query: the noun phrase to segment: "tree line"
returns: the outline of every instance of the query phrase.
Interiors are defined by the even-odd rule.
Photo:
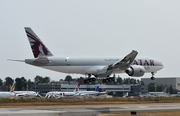
[[[0,81],[0,91],[9,91],[9,86],[12,85],[14,84],[12,83],[16,83],[15,86],[15,90],[24,90],[28,89],[28,90],[32,88],[35,84],[42,83],[46,83],[55,82],[49,78],[51,77],[44,77],[37,75],[36,78],[35,76],[33,81],[29,80],[31,79],[27,79],[24,77],[18,77],[14,79],[13,79],[10,77],[6,77],[4,81],[1,78]],[[115,82],[106,83],[110,85],[111,84],[117,85],[128,84],[139,84],[144,85],[144,83],[142,81],[131,78],[126,78],[122,79],[122,78],[118,76],[117,78],[115,77],[116,78]],[[84,79],[84,77],[74,78],[73,78],[69,75],[68,75],[63,79],[61,79],[59,80],[67,83],[74,82],[79,82],[83,84],[84,82],[85,77]],[[102,84],[102,80],[97,78],[97,80],[93,83],[89,83],[92,84]]]
[[[9,91],[9,85],[13,85],[13,83],[16,83],[15,88],[15,90],[19,90],[18,91],[22,90],[31,89],[35,84],[42,83],[48,83],[55,82],[51,80],[50,77],[44,77],[36,75],[38,76],[34,77],[34,80],[32,81],[29,79],[24,78],[26,77],[20,77],[13,79],[10,77],[6,77],[4,81],[1,78],[0,81],[0,91]],[[122,78],[118,76],[119,77],[115,77],[115,81],[113,82],[105,83],[108,85],[118,85],[129,84],[133,84],[144,85],[144,82],[138,79],[130,78]],[[69,75],[67,75],[64,79],[60,79],[61,83],[62,81],[67,83],[74,82],[81,82],[79,83],[83,84],[85,79],[84,77],[73,78]],[[160,92],[168,85],[160,85],[156,84],[156,87],[154,83],[150,83],[148,86],[148,91],[151,92],[155,92],[153,91]],[[169,91],[166,91],[170,93],[170,94],[179,92],[177,91],[179,90],[173,89],[172,85],[170,85],[167,90]],[[102,80],[98,78],[97,78],[95,82],[89,84],[102,84]]]
[[[105,84],[112,85],[116,85],[131,84],[137,84],[144,85],[144,82],[139,80],[139,79],[130,78],[126,78],[122,79],[122,78],[118,76],[119,77],[115,77],[114,76],[115,80],[116,81],[107,83]],[[67,75],[64,80],[62,78],[61,81],[64,81],[69,82],[74,81],[82,83],[84,83],[85,78],[84,77],[74,78],[74,79],[69,75]],[[89,83],[92,84],[102,84],[102,82],[103,84],[102,79],[97,78],[95,82]]]
[[[14,79],[13,79],[10,77],[6,77],[4,81],[1,79],[0,80],[0,91],[9,91],[10,89],[10,84],[11,86],[15,83],[16,83],[15,86],[15,90],[19,90],[18,91],[20,90],[31,89],[34,84],[43,83],[49,83],[50,81],[50,77],[46,77],[36,76],[34,79],[34,81],[29,80],[31,79],[27,79],[24,77],[18,77]]]

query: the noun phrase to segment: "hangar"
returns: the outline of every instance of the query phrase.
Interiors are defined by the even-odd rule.
[[[172,85],[173,89],[175,89],[180,90],[180,77],[157,77],[159,78],[155,78],[155,80],[152,80],[148,78],[141,78],[141,82],[142,80],[146,86],[147,85],[151,83],[160,84],[167,85],[168,86]]]

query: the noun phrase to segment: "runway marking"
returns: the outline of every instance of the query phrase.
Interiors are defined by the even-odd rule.
[[[0,109],[0,114],[34,114],[35,112],[35,114],[39,113],[37,114],[42,113],[64,113],[67,111],[59,111],[45,110],[37,110],[33,109],[35,110],[27,109],[29,110],[25,109],[6,109],[2,108],[4,109]]]

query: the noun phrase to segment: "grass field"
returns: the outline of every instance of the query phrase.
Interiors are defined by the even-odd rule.
[[[55,106],[54,105],[58,106],[63,105],[95,105],[116,104],[135,104],[158,103],[180,103],[180,97],[151,97],[149,98],[67,98],[57,99],[53,98],[49,99],[41,98],[28,98],[4,99],[0,99],[0,107],[9,106],[38,106],[51,105]]]
[[[148,98],[66,98],[58,99],[52,98],[48,99],[42,98],[25,98],[7,99],[0,99],[0,106],[13,105],[13,106],[18,105],[52,105],[90,105],[94,104],[95,105],[111,104],[130,104],[153,103],[180,103],[180,97],[152,97]]]

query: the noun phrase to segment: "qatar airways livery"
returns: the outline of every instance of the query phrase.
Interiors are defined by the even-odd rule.
[[[96,77],[100,78],[102,77],[104,83],[112,81],[114,81],[114,78],[109,76],[112,74],[122,73],[126,73],[130,76],[135,77],[140,77],[144,75],[146,73],[151,73],[152,75],[151,79],[154,80],[154,73],[162,69],[163,68],[163,64],[158,60],[154,58],[148,57],[143,57],[137,56],[138,52],[134,50],[127,55],[123,57],[121,56],[54,56],[50,51],[40,39],[33,31],[30,27],[25,27],[25,31],[27,35],[30,44],[34,57],[34,58],[22,60],[26,63],[35,66],[51,70],[66,73],[74,73],[79,74],[88,75],[88,77],[84,82],[86,83],[91,82],[96,80]],[[17,60],[15,61],[19,61],[21,60]]]

